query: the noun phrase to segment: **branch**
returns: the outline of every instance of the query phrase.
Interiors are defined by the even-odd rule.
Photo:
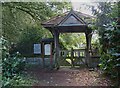
[[[5,4],[2,6],[5,6],[11,8],[15,8],[27,13],[28,14],[34,19],[36,18],[31,12],[22,8],[16,6],[12,6],[9,4]],[[28,8],[27,7],[27,9],[28,9]]]

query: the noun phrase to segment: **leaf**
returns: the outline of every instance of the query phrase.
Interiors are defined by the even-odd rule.
[[[116,64],[115,67],[120,67],[120,64]]]
[[[3,85],[6,86],[10,84],[10,82],[8,81]]]

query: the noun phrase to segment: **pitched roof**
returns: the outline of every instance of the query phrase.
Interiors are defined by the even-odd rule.
[[[81,12],[71,10],[70,12],[66,12],[62,15],[61,16],[59,15],[50,19],[50,20],[44,22],[41,24],[45,27],[51,27],[56,26],[63,22],[72,14],[80,21],[83,23],[87,24],[88,23],[86,19],[96,18],[90,15],[86,14],[85,14]]]

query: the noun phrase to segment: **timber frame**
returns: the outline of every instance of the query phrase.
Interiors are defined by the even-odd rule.
[[[88,23],[89,25],[88,21],[87,23],[85,19],[90,19],[95,17],[85,14],[83,14],[83,13],[72,10],[71,11],[60,16],[57,16],[47,21],[42,23],[41,25],[45,28],[49,30],[52,34],[54,39],[54,45],[56,56],[55,54],[56,58],[55,56],[56,61],[58,61],[59,51],[60,50],[59,43],[59,37],[60,33],[85,33],[86,39],[86,44],[87,42],[86,47],[87,45],[86,52],[86,63],[89,67],[90,57],[90,56],[89,52],[91,48],[91,41],[92,33],[92,29],[88,27]]]

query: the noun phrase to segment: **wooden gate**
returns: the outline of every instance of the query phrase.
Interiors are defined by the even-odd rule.
[[[60,50],[59,53],[59,58],[60,62],[59,60],[60,64],[61,65],[65,65],[66,64],[67,65],[71,65],[72,67],[77,66],[81,64],[85,64],[86,62],[86,50],[84,49],[72,49],[70,50]],[[65,62],[66,62],[67,63],[65,63]],[[64,64],[63,64],[63,63],[64,63]]]

